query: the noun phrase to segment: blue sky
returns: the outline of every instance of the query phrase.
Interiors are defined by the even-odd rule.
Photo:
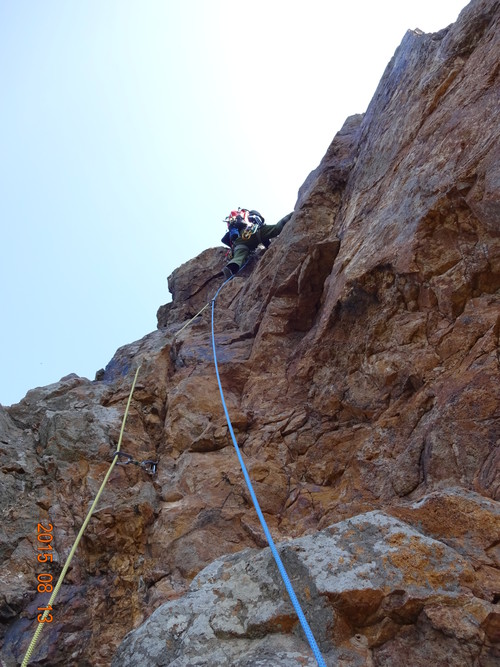
[[[72,372],[90,378],[110,360],[117,348],[140,338],[156,328],[156,308],[170,300],[166,278],[175,268],[208,247],[217,246],[224,231],[223,218],[236,206],[259,209],[271,224],[293,208],[298,190],[310,171],[315,168],[347,116],[365,111],[388,62],[409,27],[432,33],[455,21],[466,0],[418,1],[361,0],[344,3],[328,0],[185,0],[179,3],[168,0],[0,0],[0,205],[2,224],[0,275],[0,404],[8,405],[20,400],[30,388],[49,384]]]

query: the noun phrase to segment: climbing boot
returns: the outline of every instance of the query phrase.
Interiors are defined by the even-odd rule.
[[[235,275],[239,269],[238,265],[236,263],[232,262],[225,267],[224,266],[223,272],[226,279],[228,279]]]

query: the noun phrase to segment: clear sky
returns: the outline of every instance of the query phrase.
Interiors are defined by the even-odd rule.
[[[208,247],[219,245],[225,230],[222,220],[233,207],[257,208],[271,224],[293,209],[299,188],[311,170],[315,168],[348,115],[364,112],[389,61],[408,28],[435,32],[454,22],[467,0],[350,0],[176,0],[0,0],[0,204],[1,218],[0,303],[0,403],[8,405],[20,400],[30,388],[49,384],[72,372],[90,378],[109,361],[118,347],[137,340],[156,328],[156,308],[170,300],[166,278],[175,268]]]

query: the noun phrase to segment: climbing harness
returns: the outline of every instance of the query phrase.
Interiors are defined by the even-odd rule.
[[[140,368],[140,365],[136,371],[128,399],[122,422],[117,448],[110,466],[95,498],[89,510],[86,518],[76,538],[72,548],[67,558],[51,596],[33,637],[22,662],[20,667],[27,667],[45,623],[47,617],[56,598],[80,541],[100,498],[113,469],[118,460],[126,421]]]
[[[211,335],[215,369],[220,394],[223,408],[231,437],[250,495],[271,551],[291,601],[293,605],[310,646],[319,667],[327,667],[313,634],[303,612],[287,573],[278,552],[262,512],[235,436],[226,404],[219,374],[215,341],[214,324],[215,302],[221,290],[233,277],[232,275],[220,286],[212,300]]]
[[[158,461],[149,460],[145,460],[141,461],[134,460],[132,456],[123,452],[117,451],[112,455],[112,459],[113,458],[117,457],[126,459],[123,461],[118,460],[115,465],[120,465],[125,466],[131,464],[135,465],[140,467],[148,473],[152,475],[156,473],[157,469]]]

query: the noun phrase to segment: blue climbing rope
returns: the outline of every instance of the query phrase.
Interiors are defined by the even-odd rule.
[[[312,632],[303,612],[287,573],[278,552],[262,512],[247,470],[239,447],[237,443],[232,425],[227,408],[221,383],[218,367],[216,352],[214,328],[214,312],[216,299],[221,290],[234,276],[230,276],[220,287],[212,300],[212,309],[211,328],[212,344],[215,368],[221,399],[226,419],[234,447],[236,451],[243,474],[256,511],[275,561],[284,583],[289,596],[319,667],[327,667],[325,663]]]

